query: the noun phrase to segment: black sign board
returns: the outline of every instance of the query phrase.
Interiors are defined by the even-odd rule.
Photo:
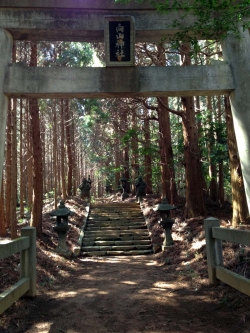
[[[128,21],[111,21],[113,22],[109,22],[109,41],[110,61],[115,62],[117,61],[122,62],[127,61],[131,61],[130,48],[130,22]]]
[[[130,66],[134,65],[134,21],[133,17],[127,16],[106,16],[105,19],[105,41],[106,63],[107,66]]]

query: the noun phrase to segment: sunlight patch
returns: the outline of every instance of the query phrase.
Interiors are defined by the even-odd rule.
[[[194,249],[198,250],[199,249],[206,244],[206,240],[204,239],[200,241],[196,241],[196,242],[192,244],[192,249]]]
[[[164,289],[172,289],[173,287],[173,285],[165,282],[160,281],[155,283],[154,284],[153,286],[157,288]]]
[[[40,323],[36,323],[33,327],[33,328],[38,329],[36,330],[40,333],[48,333],[50,331],[51,327],[54,324],[51,322],[42,322]]]
[[[10,239],[0,239],[0,245],[3,244],[7,244],[12,242],[12,240]]]
[[[146,266],[153,266],[157,265],[157,262],[155,261],[150,262],[146,263]]]
[[[138,284],[132,281],[121,281],[121,283],[131,285],[135,285]]]
[[[99,291],[98,294],[102,295],[106,295],[110,293],[109,292],[103,291]]]

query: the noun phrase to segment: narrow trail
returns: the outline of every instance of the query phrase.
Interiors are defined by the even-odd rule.
[[[164,267],[157,264],[152,254],[147,256],[111,257],[94,257],[77,259],[67,272],[63,272],[61,280],[57,283],[52,284],[47,292],[39,295],[35,300],[23,300],[22,308],[19,308],[16,315],[20,323],[26,321],[25,328],[12,327],[0,333],[10,333],[14,332],[31,333],[105,333],[109,332],[118,333],[162,332],[183,333],[189,332],[196,333],[245,333],[250,332],[250,326],[224,304],[220,304],[213,293],[213,288],[205,283],[199,287],[194,284],[191,279],[185,278],[176,272],[167,272]],[[223,287],[218,285],[216,292]]]

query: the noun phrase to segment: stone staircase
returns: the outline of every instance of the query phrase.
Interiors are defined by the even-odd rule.
[[[81,255],[86,256],[103,256],[126,255],[144,255],[152,253],[152,246],[145,220],[139,205],[135,203],[119,203],[101,204],[91,204],[89,214],[84,227],[81,249]]]

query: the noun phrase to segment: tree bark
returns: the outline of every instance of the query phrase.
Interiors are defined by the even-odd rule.
[[[5,199],[6,215],[6,226],[8,229],[11,225],[11,186],[12,182],[11,165],[11,158],[12,144],[11,146],[12,140],[12,118],[11,105],[11,101],[9,98],[8,111],[7,120],[7,124],[6,143],[7,141],[6,148],[6,164],[5,168],[6,178],[5,193],[6,201]]]
[[[58,182],[57,167],[57,136],[58,138],[57,129],[57,119],[56,108],[56,104],[54,101],[53,106],[53,170],[54,188],[54,207],[56,210],[57,206],[57,194],[58,188],[57,184]]]
[[[71,136],[71,126],[70,121],[71,123],[69,108],[69,102],[67,99],[65,102],[65,115],[66,135],[67,152],[68,164],[68,172],[67,194],[68,196],[72,196],[72,192],[73,180],[72,182],[73,174],[73,161],[72,148],[71,143],[72,145]]]
[[[30,214],[32,209],[33,185],[33,152],[32,137],[32,133],[30,116],[29,110],[30,106],[27,105],[26,110],[26,116],[27,130],[26,134],[27,148],[27,157],[26,161],[27,167],[27,204]]]
[[[171,139],[170,118],[169,113],[159,101],[158,109],[159,131],[160,136],[159,137],[160,154],[161,166],[161,183],[162,187],[161,192],[161,196],[167,198],[168,202],[173,204],[177,199],[177,191],[175,179],[175,174],[173,162],[173,153]],[[161,98],[164,104],[168,105],[168,98]]]
[[[12,148],[11,165],[11,198],[10,202],[11,222],[11,239],[13,239],[17,238],[17,217],[16,213],[17,199],[17,119],[16,114],[17,110],[16,99],[13,99],[12,110],[12,139],[11,144]]]
[[[200,153],[198,143],[198,131],[195,117],[194,106],[194,102],[193,97],[181,97],[184,113],[182,117],[182,122],[184,142],[184,160],[186,183],[186,196],[185,217],[188,218],[205,215],[206,211],[205,206],[204,199],[201,163],[200,160]],[[191,65],[190,46],[187,42],[181,45],[182,52],[182,56],[183,66],[187,65]]]
[[[208,149],[209,157],[208,155],[209,165],[209,174],[210,178],[209,189],[209,193],[210,199],[216,203],[217,204],[218,202],[217,187],[217,171],[216,164],[213,162],[211,157],[212,153],[212,147],[214,146],[215,142],[215,135],[214,130],[212,124],[213,124],[212,113],[212,103],[211,96],[208,96],[207,99],[208,119],[209,128],[208,129]]]
[[[23,132],[24,134],[23,127],[23,101],[24,100],[20,99],[20,130],[19,128],[20,134],[20,153],[19,157],[20,175],[20,189],[19,194],[20,200],[19,198],[20,204],[20,217],[23,218],[24,218],[24,175],[24,167],[23,148]]]
[[[219,177],[218,186],[218,199],[220,208],[223,208],[225,203],[224,196],[225,198],[224,183],[224,174],[223,165],[223,161],[221,161],[219,162],[219,166],[218,179]],[[222,113],[221,108],[221,96],[218,96],[218,117],[220,124],[222,120],[221,117]],[[217,135],[217,139],[219,140],[220,132],[218,131]],[[235,139],[236,141],[236,138]]]
[[[30,99],[30,108],[29,108],[31,119],[32,142],[33,146],[33,198],[32,207],[31,222],[31,226],[36,227],[38,236],[42,233],[42,219],[43,197],[43,170],[42,149],[42,145],[40,131],[40,122],[38,100],[36,99]],[[31,66],[37,66],[37,47],[36,43],[31,43]]]
[[[61,101],[60,107],[61,113],[61,165],[61,174],[62,192],[62,197],[65,202],[66,199],[66,189],[65,170],[65,132],[64,127],[65,129],[64,116],[64,103],[62,98]]]
[[[152,159],[150,151],[150,144],[151,140],[150,131],[150,122],[147,116],[144,121],[144,128],[145,148],[145,156],[144,160],[145,162],[145,181],[147,185],[146,190],[146,194],[149,194],[153,193],[152,190]]]
[[[136,194],[135,181],[139,174],[139,165],[138,146],[137,135],[138,131],[137,124],[136,112],[134,109],[134,111],[132,114],[132,125],[136,133],[132,138],[131,141],[131,149],[132,153],[131,157],[132,179],[132,194],[134,195]]]
[[[6,237],[7,233],[6,226],[5,212],[4,197],[4,193],[3,180],[1,185],[0,200],[0,236],[2,237]]]

